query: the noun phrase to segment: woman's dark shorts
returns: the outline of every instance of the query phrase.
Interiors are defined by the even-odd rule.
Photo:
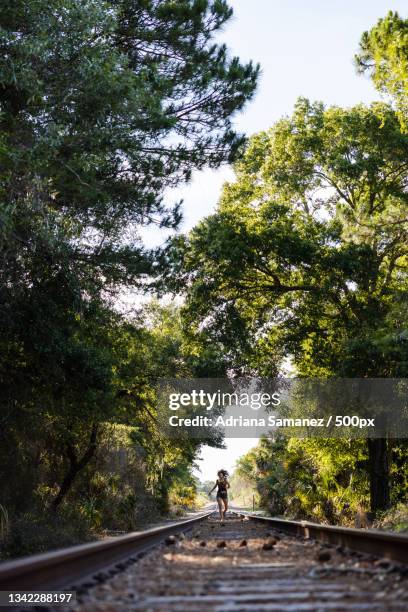
[[[220,498],[227,501],[228,497],[227,491],[218,491],[216,497],[218,498]]]

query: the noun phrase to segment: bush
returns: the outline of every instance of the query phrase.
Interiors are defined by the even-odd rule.
[[[10,521],[10,525],[7,535],[1,540],[0,555],[2,560],[39,553],[83,543],[89,541],[95,540],[96,536],[86,518],[80,515],[60,516],[44,513],[40,515],[27,514]]]
[[[406,504],[400,503],[394,508],[393,508],[379,516],[379,518],[373,522],[373,527],[377,529],[394,531],[403,533],[408,532],[408,508]]]

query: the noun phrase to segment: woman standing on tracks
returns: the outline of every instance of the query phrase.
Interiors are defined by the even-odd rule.
[[[218,488],[216,497],[219,509],[220,517],[220,522],[223,523],[225,518],[226,511],[228,510],[228,488],[230,488],[230,485],[227,479],[228,477],[228,472],[225,470],[219,470],[217,474],[218,477],[213,489],[208,493],[211,494],[217,486]]]

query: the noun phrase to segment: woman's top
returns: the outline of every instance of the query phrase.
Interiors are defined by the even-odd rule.
[[[218,489],[217,493],[222,492],[227,492],[227,483],[228,482],[224,481],[217,480],[216,485],[217,483]]]

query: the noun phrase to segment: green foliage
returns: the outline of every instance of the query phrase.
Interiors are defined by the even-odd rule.
[[[7,536],[9,529],[9,521],[8,512],[6,508],[2,505],[0,505],[0,541],[1,541]]]
[[[117,485],[103,470],[95,471],[108,429],[117,422],[131,427],[131,443],[137,448],[147,475],[140,482],[149,489],[143,500],[155,507],[168,505],[163,479],[170,484],[175,463],[187,466],[194,456],[195,446],[187,443],[182,449],[161,438],[154,411],[154,385],[160,375],[185,375],[200,352],[199,347],[189,361],[173,311],[150,309],[151,321],[130,321],[116,311],[115,299],[126,287],[145,289],[148,276],[157,272],[163,264],[160,249],[148,251],[143,245],[139,228],[149,225],[175,229],[181,219],[180,204],[164,201],[164,191],[189,179],[193,170],[235,159],[245,139],[232,129],[231,118],[253,96],[259,68],[230,56],[225,46],[214,41],[232,13],[225,0],[174,2],[170,0],[57,0],[4,0],[0,10],[0,364],[1,411],[0,446],[2,500],[13,521],[50,510],[62,512],[76,497],[81,500],[76,510],[86,524],[99,529],[105,522],[125,528],[134,523],[138,502],[131,484],[117,488],[124,510],[111,517],[101,489],[94,495],[96,474],[104,481],[106,491],[113,494]]]
[[[0,551],[0,556],[2,560],[12,559],[16,557],[34,554],[91,541],[95,539],[89,524],[84,517],[73,513],[64,513],[60,515],[37,514],[27,512],[14,519],[7,536],[2,543]]]
[[[252,510],[255,502],[255,506],[258,507],[259,503],[259,495],[256,486],[256,482],[252,472],[248,475],[243,468],[244,462],[246,462],[249,455],[249,452],[245,457],[241,457],[238,462],[240,468],[235,470],[232,474],[229,480],[231,487],[229,495],[232,505]]]
[[[400,503],[395,506],[387,512],[380,515],[378,519],[374,523],[374,527],[377,529],[384,529],[382,530],[401,532],[405,534],[408,532],[408,514],[407,507],[405,503]]]
[[[194,510],[196,505],[196,493],[197,495],[196,481],[191,472],[190,465],[184,464],[176,467],[169,490],[169,503],[170,511],[175,514],[181,514],[186,510]]]
[[[230,342],[235,354],[262,373],[273,373],[282,354],[292,354],[299,373],[307,375],[406,375],[399,365],[393,372],[381,342],[389,323],[389,315],[395,296],[406,296],[405,268],[407,236],[405,219],[408,142],[390,108],[377,104],[370,108],[360,106],[346,111],[335,107],[325,110],[322,105],[300,100],[292,118],[282,120],[268,132],[253,136],[243,159],[236,165],[237,181],[226,185],[217,212],[200,223],[181,246],[176,244],[173,255],[180,285],[188,288],[188,321],[199,334],[206,333],[222,343]],[[382,363],[370,356],[374,351],[383,352]],[[405,351],[394,335],[393,350]]]
[[[183,241],[177,240],[167,257],[172,264],[172,282],[186,293],[185,317],[192,335],[199,339],[205,334],[227,355],[230,372],[270,376],[276,373],[283,356],[290,356],[299,376],[406,377],[407,370],[406,320],[404,316],[407,293],[407,221],[408,139],[391,107],[377,103],[368,108],[362,105],[346,110],[300,99],[292,116],[280,121],[268,131],[252,136],[244,157],[235,165],[236,181],[225,186],[217,211],[199,223]],[[371,485],[377,477],[377,493],[388,480],[388,472],[380,475],[371,472]],[[387,495],[380,501],[372,491],[373,508],[384,507],[389,503]]]
[[[238,461],[235,475],[244,479],[257,489],[260,505],[274,515],[281,515],[297,519],[309,519],[336,524],[350,524],[355,513],[368,504],[367,485],[367,476],[363,468],[366,457],[364,440],[314,440],[288,439],[279,438],[273,439],[262,438],[257,446]]]
[[[354,60],[359,71],[368,73],[379,91],[388,94],[395,103],[400,121],[405,133],[408,129],[408,20],[401,17],[395,12],[390,11],[386,17],[378,20],[377,24],[369,31],[364,32],[360,41],[360,51]]]
[[[88,0],[80,3],[70,0],[62,0],[53,5],[42,0],[34,2],[8,1],[2,4],[0,45],[2,50],[0,112],[8,172],[4,179],[10,203],[41,202],[42,213],[50,213],[76,243],[71,257],[81,271],[97,270],[104,275],[105,288],[110,282],[137,282],[139,274],[149,268],[151,262],[137,243],[136,225],[152,223],[172,227],[179,221],[179,209],[169,210],[162,202],[163,189],[189,177],[193,169],[233,159],[243,140],[231,130],[230,118],[254,92],[258,70],[251,65],[241,65],[237,58],[229,59],[225,47],[209,42],[232,14],[225,2],[123,1]]]

